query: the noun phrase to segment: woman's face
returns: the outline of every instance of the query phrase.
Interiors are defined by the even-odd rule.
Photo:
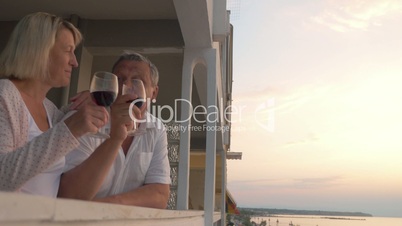
[[[50,51],[49,62],[49,67],[50,81],[46,81],[53,87],[63,87],[69,85],[73,66],[74,67],[78,67],[78,63],[74,54],[75,46],[74,38],[72,32],[66,28],[62,28],[58,31],[54,45]]]

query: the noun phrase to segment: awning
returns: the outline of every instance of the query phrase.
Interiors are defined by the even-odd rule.
[[[241,212],[237,209],[237,205],[235,201],[228,190],[226,188],[226,213],[239,215],[240,213]]]

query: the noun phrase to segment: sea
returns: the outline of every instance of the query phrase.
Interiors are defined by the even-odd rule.
[[[324,216],[302,215],[277,215],[269,217],[254,217],[250,220],[256,222],[258,226],[264,219],[267,223],[266,226],[402,226],[402,218],[376,217],[360,217],[338,216]]]

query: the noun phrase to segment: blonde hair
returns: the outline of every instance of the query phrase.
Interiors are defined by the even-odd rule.
[[[76,28],[70,22],[66,21],[60,17],[47,13],[41,12],[37,12],[28,15],[21,19],[16,26],[13,31],[6,46],[0,56],[0,77],[4,78],[29,79],[49,79],[49,56],[51,48],[54,46],[56,38],[60,29],[65,28],[72,32],[76,46],[81,42],[82,38],[80,31]]]

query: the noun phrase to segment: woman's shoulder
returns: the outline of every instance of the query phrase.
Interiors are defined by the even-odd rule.
[[[1,78],[3,79],[0,79],[0,89],[1,87],[0,92],[1,92],[13,90],[17,91],[16,90],[16,88],[10,80],[5,78]]]
[[[10,101],[15,101],[15,98],[20,98],[18,90],[12,82],[8,79],[0,79],[0,98]]]

